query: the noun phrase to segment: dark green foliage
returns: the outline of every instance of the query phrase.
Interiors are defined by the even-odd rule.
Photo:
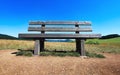
[[[113,38],[120,37],[120,35],[116,34],[108,34],[110,35],[103,36],[99,39],[108,39]]]
[[[18,39],[18,38],[11,36],[3,34],[0,34],[0,39]]]
[[[72,56],[79,57],[80,55],[80,54],[76,52],[71,52],[73,51],[69,52],[56,52],[50,51],[46,51],[44,52],[40,52],[40,56],[58,56],[62,57],[67,56]],[[104,58],[106,57],[101,54],[93,53],[86,52],[86,56],[96,58]]]
[[[40,56],[61,56],[59,57],[72,56],[79,57],[81,55],[77,52],[69,51],[43,51],[45,52],[40,52]],[[33,52],[29,50],[18,50],[20,51],[16,52],[16,56],[32,56],[33,54]],[[94,53],[90,52],[86,52],[86,56],[96,58],[104,58],[106,57],[101,54]]]
[[[33,55],[32,51],[26,50],[18,50],[20,51],[16,52],[16,56],[29,56],[29,57]]]
[[[86,52],[86,56],[91,57],[101,58],[105,58],[106,57],[101,54],[93,53]]]
[[[28,51],[29,52],[26,52],[22,55],[27,56],[32,56],[33,55],[32,52]]]
[[[97,41],[87,41],[86,44],[90,44],[99,45],[99,42]]]
[[[27,39],[19,38],[12,36],[4,34],[0,34],[0,39],[4,39],[15,40],[34,40],[32,39]]]
[[[22,56],[24,52],[22,51],[20,51],[16,53],[16,56]]]

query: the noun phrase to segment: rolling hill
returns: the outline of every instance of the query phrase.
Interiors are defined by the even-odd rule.
[[[8,35],[4,34],[0,34],[0,39],[18,39],[18,38]]]

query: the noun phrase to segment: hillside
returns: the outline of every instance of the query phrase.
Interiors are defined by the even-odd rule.
[[[114,38],[120,38],[120,35],[119,34],[108,34],[108,35],[105,35],[101,37],[99,40],[96,40],[100,42],[108,41],[108,42],[111,41],[112,42],[116,41],[116,42],[119,41],[119,39],[114,39]],[[46,39],[47,42],[73,42],[76,41],[74,39]],[[94,40],[93,38],[92,40]],[[113,40],[112,40],[113,39]]]
[[[8,35],[4,34],[0,34],[0,39],[18,39],[18,38]]]
[[[118,44],[119,43],[120,45],[120,37],[116,37],[116,38],[104,39],[91,39],[87,40],[87,42],[90,41],[102,43],[110,43],[114,44],[117,43]]]
[[[110,34],[108,35],[103,36],[99,39],[108,39],[120,37],[120,35],[118,34]]]

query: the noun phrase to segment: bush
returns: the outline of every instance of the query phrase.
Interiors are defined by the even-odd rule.
[[[22,53],[24,52],[20,51],[16,53],[16,56],[22,56],[24,54]]]
[[[86,43],[86,44],[90,44],[99,45],[99,42],[97,41],[89,41],[87,42]]]
[[[71,52],[73,51],[69,52],[56,52],[47,51],[43,52],[40,52],[40,56],[58,56],[62,57],[67,56],[74,56],[79,57],[81,55],[77,52]],[[101,54],[92,53],[86,52],[86,56],[96,58],[94,57],[99,58],[104,58],[106,57]]]
[[[76,57],[80,56],[80,54],[76,52],[64,52],[66,51],[59,52],[55,51],[57,52],[53,51],[52,52],[50,51],[46,51],[44,52],[40,52],[40,56],[58,56],[62,57],[67,56],[76,56]]]
[[[27,56],[31,57],[33,54],[31,51],[27,50],[19,50],[16,54],[16,56]]]
[[[103,58],[104,58],[106,57],[101,54],[93,53],[86,52],[86,56],[91,57]]]
[[[29,52],[26,52],[22,55],[26,56],[30,56],[31,57],[33,55],[32,52],[28,51]]]

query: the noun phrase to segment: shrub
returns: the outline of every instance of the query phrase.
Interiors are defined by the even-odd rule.
[[[106,57],[101,54],[93,53],[86,52],[86,56],[91,57],[103,58],[104,58]]]
[[[29,51],[27,52],[26,52],[22,55],[26,56],[30,56],[30,58],[33,54],[33,53]]]
[[[24,52],[20,51],[16,53],[16,56],[22,56],[24,54],[22,53]]]
[[[33,55],[33,53],[31,51],[27,50],[19,50],[16,54],[16,56],[29,56],[29,57]]]
[[[58,56],[62,57],[67,56],[74,56],[79,57],[81,55],[77,52],[71,52],[73,51],[69,52],[71,51],[67,52],[56,52],[47,51],[43,52],[40,52],[40,56]],[[101,54],[93,53],[86,52],[86,56],[96,58],[94,57],[99,58],[104,58],[106,57]]]
[[[99,45],[99,42],[97,41],[89,41],[87,42],[86,43],[86,44],[90,44]]]
[[[46,51],[44,52],[40,52],[40,56],[58,56],[62,57],[67,56],[76,56],[76,57],[80,56],[80,54],[76,52],[72,52],[68,51],[69,52],[63,51],[59,52],[55,51]]]
[[[47,56],[52,55],[52,52],[40,52],[40,56]]]

